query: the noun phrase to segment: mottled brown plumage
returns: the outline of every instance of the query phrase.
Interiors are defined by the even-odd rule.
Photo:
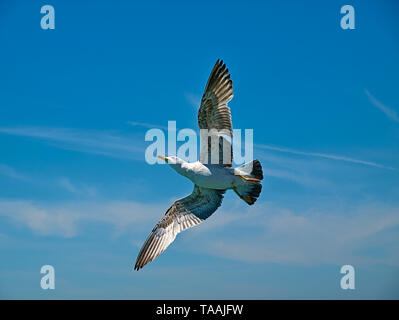
[[[206,142],[201,139],[201,148],[200,161],[203,163],[211,163],[211,155],[215,152],[219,152],[219,164],[226,167],[231,167],[233,157],[231,141],[233,130],[230,109],[227,104],[233,99],[233,87],[229,72],[222,60],[218,60],[215,65],[208,80],[201,102],[200,108],[198,114],[198,122],[200,129],[208,129],[206,130],[216,129],[219,134],[217,138],[219,141],[219,146],[212,147],[211,143],[212,135],[212,131],[208,131],[209,137]],[[227,139],[220,135],[221,134],[229,138]]]
[[[195,185],[192,193],[188,196],[179,200],[175,201],[173,205],[168,209],[164,217],[158,222],[145,242],[138,256],[134,269],[138,270],[161,254],[173,241],[178,233],[200,223],[207,218],[221,205],[223,197],[224,191],[201,188]]]

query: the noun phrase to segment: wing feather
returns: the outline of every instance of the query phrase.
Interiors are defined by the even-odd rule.
[[[229,72],[222,60],[218,60],[213,68],[206,85],[198,115],[198,121],[200,129],[208,129],[208,136],[201,136],[201,146],[200,161],[204,163],[213,163],[212,156],[213,152],[218,152],[219,165],[227,167],[231,167],[232,161],[232,149],[231,140],[233,131],[230,108],[227,106],[233,97],[233,87]],[[220,133],[217,137],[218,144],[213,147],[210,139],[212,139],[212,129],[216,129]],[[220,135],[230,136],[230,141],[225,139]]]
[[[210,216],[221,205],[224,191],[202,188],[195,185],[192,193],[188,196],[175,202],[167,211],[163,218],[155,226],[143,245],[138,255],[134,269],[139,270],[160,255],[174,240],[178,233],[199,224]]]

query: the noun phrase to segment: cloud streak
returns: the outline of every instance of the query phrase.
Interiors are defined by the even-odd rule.
[[[59,148],[90,153],[103,155],[111,157],[138,160],[144,159],[144,146],[143,141],[134,136],[128,137],[119,136],[115,133],[91,130],[85,130],[65,128],[31,127],[0,127],[0,133],[11,135],[35,138],[47,141],[51,145]]]
[[[29,179],[25,176],[17,172],[16,171],[15,169],[7,165],[3,164],[0,163],[0,175],[6,176],[13,179],[25,181]]]
[[[166,126],[158,125],[149,123],[141,122],[132,121],[128,121],[127,123],[132,126],[137,126],[144,127],[149,129],[160,128],[158,129],[168,130],[168,127]]]
[[[294,149],[287,148],[269,145],[261,144],[256,144],[255,147],[259,147],[260,149],[264,149],[297,155],[312,157],[322,158],[332,160],[341,161],[373,167],[390,170],[397,170],[395,168],[378,163],[370,161],[362,160],[344,156],[340,155],[328,154],[324,153],[312,152],[307,152]]]
[[[196,110],[198,110],[200,106],[201,102],[201,97],[198,95],[191,93],[187,93],[186,92],[185,97],[191,106]]]
[[[0,216],[7,217],[12,221],[28,228],[36,234],[44,236],[52,235],[69,238],[78,236],[81,225],[85,223],[106,223],[114,227],[118,233],[130,229],[137,231],[146,226],[148,233],[159,218],[166,207],[149,204],[144,204],[136,202],[120,201],[76,202],[64,202],[60,204],[55,204],[37,203],[30,201],[11,201],[2,199],[0,202]]]
[[[63,177],[62,177],[57,180],[57,184],[62,188],[73,194],[81,195],[86,196],[92,197],[97,195],[97,192],[95,188],[84,185],[80,185],[78,186],[72,183],[69,178]]]
[[[379,101],[366,89],[365,88],[365,92],[368,97],[370,101],[374,106],[380,110],[389,118],[393,121],[398,122],[399,124],[399,117],[396,111],[388,107]]]

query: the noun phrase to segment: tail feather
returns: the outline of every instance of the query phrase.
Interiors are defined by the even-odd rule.
[[[242,175],[248,178],[254,178],[258,180],[263,180],[263,173],[261,164],[259,160],[254,160],[252,161],[247,163],[235,169],[235,174],[238,175]]]
[[[257,160],[253,161],[245,164],[235,169],[235,175],[239,176],[243,179],[241,184],[237,185],[234,190],[240,198],[244,200],[247,204],[251,205],[255,203],[261,193],[262,187],[259,181],[263,180],[263,173],[261,163]]]
[[[245,184],[237,187],[233,189],[240,198],[244,200],[247,204],[252,205],[255,203],[258,198],[260,194],[262,189],[262,185],[259,183],[249,182]]]

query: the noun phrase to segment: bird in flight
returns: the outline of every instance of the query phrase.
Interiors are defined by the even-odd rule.
[[[201,223],[213,214],[221,204],[225,192],[230,189],[234,190],[236,194],[248,204],[253,205],[259,196],[262,188],[261,181],[263,177],[262,168],[259,161],[255,160],[236,168],[232,168],[232,146],[231,141],[233,133],[230,109],[228,103],[233,99],[233,87],[229,72],[222,60],[218,60],[212,70],[203,94],[198,114],[198,124],[201,131],[211,132],[206,139],[201,139],[200,161],[190,163],[174,156],[168,156],[158,155],[158,157],[166,161],[168,165],[180,174],[191,180],[194,184],[194,189],[191,194],[174,202],[163,217],[155,226],[143,245],[138,255],[134,269],[139,270],[159,256],[174,240],[178,233]],[[211,141],[217,131],[217,144]]]

